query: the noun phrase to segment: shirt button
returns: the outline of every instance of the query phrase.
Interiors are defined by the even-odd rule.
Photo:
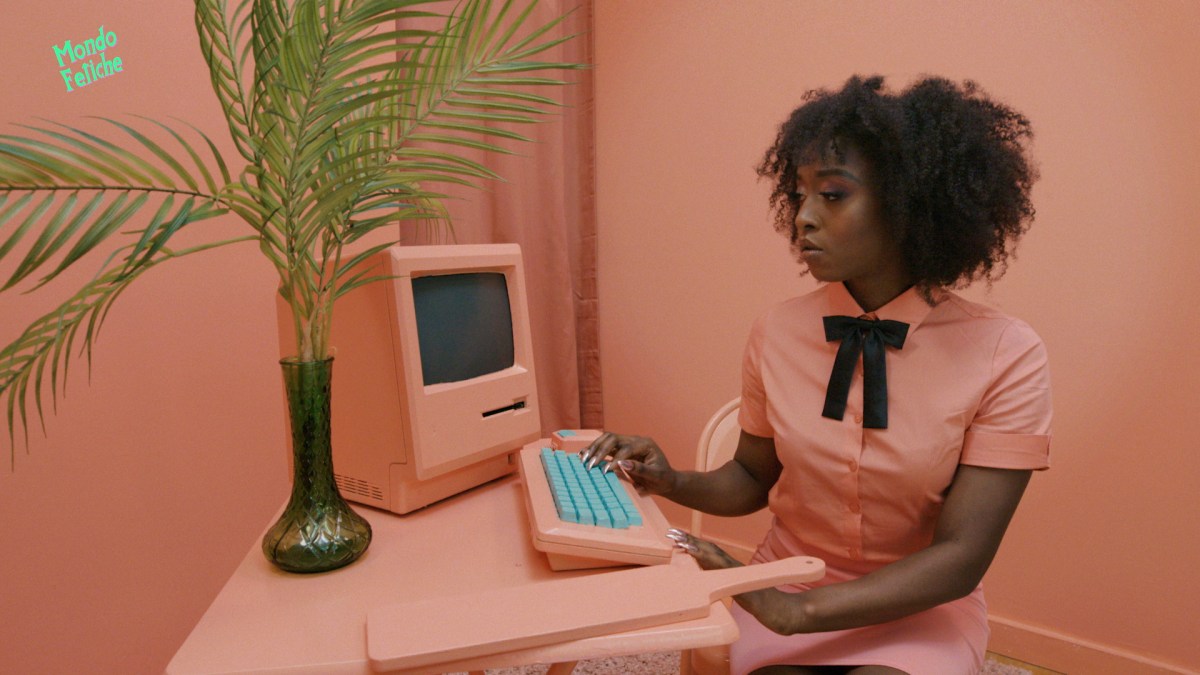
[[[848,461],[848,466],[851,472],[856,472],[859,467],[858,462],[852,459]]]
[[[849,508],[852,514],[859,514],[861,511],[861,505],[858,501],[854,501],[849,504]]]
[[[854,416],[854,420],[857,424],[861,424],[863,421],[863,417],[861,414],[857,414]]]

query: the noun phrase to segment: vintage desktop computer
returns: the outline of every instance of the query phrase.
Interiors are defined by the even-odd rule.
[[[390,278],[354,288],[336,302],[330,343],[335,349],[332,402],[332,438],[335,479],[344,498],[402,515],[515,471],[514,453],[540,436],[539,410],[521,249],[515,244],[483,245],[394,246],[367,258],[356,271]],[[294,335],[286,304],[279,300],[280,345],[284,356],[294,354]]]

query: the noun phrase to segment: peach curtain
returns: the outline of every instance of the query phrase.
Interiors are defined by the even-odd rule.
[[[596,224],[594,214],[594,187],[593,90],[591,69],[567,71],[561,75],[569,84],[559,88],[537,88],[534,92],[555,98],[565,104],[538,124],[509,127],[532,139],[533,143],[502,142],[514,155],[479,152],[472,157],[501,175],[504,180],[487,184],[482,191],[448,185],[445,190],[455,198],[447,201],[456,243],[514,242],[522,247],[526,273],[543,429],[602,427],[596,288]],[[527,24],[538,27],[570,11],[565,21],[556,28],[556,34],[576,37],[538,56],[539,60],[592,63],[592,0],[541,0]],[[414,228],[401,233],[405,243],[428,243],[427,235]]]

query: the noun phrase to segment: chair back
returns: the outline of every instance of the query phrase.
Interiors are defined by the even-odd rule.
[[[695,467],[697,471],[705,471],[721,466],[735,455],[741,431],[737,419],[741,401],[740,396],[723,405],[710,419],[703,430],[698,443]],[[684,651],[681,656],[680,675],[729,675],[728,647],[723,645]],[[693,509],[690,533],[700,537],[703,513]]]
[[[703,430],[698,443],[695,467],[697,471],[707,471],[722,465],[734,456],[738,443],[741,431],[737,421],[741,400],[739,396],[723,405],[710,419]],[[696,536],[700,536],[702,514],[698,511],[693,511],[690,532]]]

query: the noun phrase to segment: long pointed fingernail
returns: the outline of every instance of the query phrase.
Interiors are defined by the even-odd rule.
[[[629,472],[633,465],[627,460],[621,460],[616,463],[618,468],[623,475],[628,479],[633,480]]]
[[[685,541],[677,541],[675,544],[676,547],[689,553],[696,553],[698,549],[695,545]]]
[[[679,529],[672,528],[666,531],[666,536],[674,541],[679,542],[687,541],[688,535]]]

